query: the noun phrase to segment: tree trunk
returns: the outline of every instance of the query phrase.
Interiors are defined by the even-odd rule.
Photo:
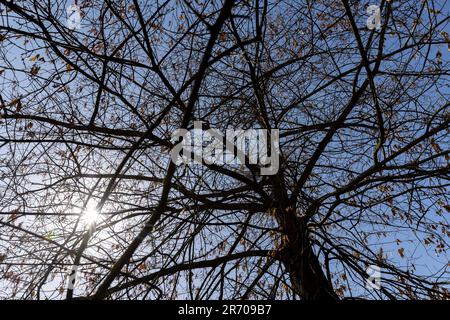
[[[283,240],[281,252],[281,258],[289,273],[294,290],[305,300],[339,300],[324,273],[317,257],[314,253],[311,246],[311,242],[309,238],[305,220],[298,217],[296,211],[292,206],[285,208],[276,208],[275,215],[283,234]]]

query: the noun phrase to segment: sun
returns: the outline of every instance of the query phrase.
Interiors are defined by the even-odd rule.
[[[88,207],[82,212],[81,219],[86,226],[90,226],[96,223],[98,220],[100,216],[100,215],[96,209],[95,207],[90,207],[92,206]]]

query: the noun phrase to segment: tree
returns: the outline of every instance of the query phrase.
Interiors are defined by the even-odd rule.
[[[78,0],[67,9],[68,1],[0,1],[0,76],[1,80],[0,179],[0,296],[7,298],[187,299],[280,299],[333,300],[345,298],[411,299],[448,299],[448,242],[449,76],[448,2],[444,1],[380,0],[381,24],[373,29],[368,23],[367,1],[244,0],[200,1]],[[192,129],[194,121],[200,121],[212,128],[280,129],[280,168],[275,175],[259,175],[259,165],[206,164],[176,165],[169,156],[176,142],[170,137],[176,129]],[[382,270],[378,291],[368,288],[370,265]],[[69,274],[78,278],[74,288],[67,281]]]

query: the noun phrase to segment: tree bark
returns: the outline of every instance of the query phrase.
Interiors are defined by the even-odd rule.
[[[319,261],[312,248],[310,238],[309,238],[305,220],[297,216],[295,208],[291,207],[285,208],[277,208],[275,211],[276,218],[283,233],[283,239],[281,251],[281,259],[289,273],[291,282],[294,289],[304,300],[338,300],[337,296],[325,275]]]
[[[279,172],[274,178],[273,184],[274,190],[273,214],[277,220],[279,227],[283,235],[280,251],[280,258],[289,273],[290,278],[293,288],[300,297],[305,300],[339,300],[332,286],[326,277],[318,258],[312,249],[312,245],[308,231],[306,218],[298,215],[294,204],[289,200],[283,178],[283,173]]]

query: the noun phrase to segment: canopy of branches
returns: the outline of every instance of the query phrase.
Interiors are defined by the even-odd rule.
[[[318,0],[172,0],[146,1],[142,0],[14,1],[0,0],[0,298],[59,299],[82,297],[105,299],[355,299],[448,299],[449,130],[450,59],[449,1],[425,0],[330,1]],[[217,129],[280,129],[279,170],[275,175],[261,175],[259,164],[174,164],[169,156],[174,143],[170,136],[179,128],[191,129],[195,120]],[[374,3],[380,7],[380,26],[369,28],[367,6]],[[380,268],[379,286],[371,286],[370,266]]]

